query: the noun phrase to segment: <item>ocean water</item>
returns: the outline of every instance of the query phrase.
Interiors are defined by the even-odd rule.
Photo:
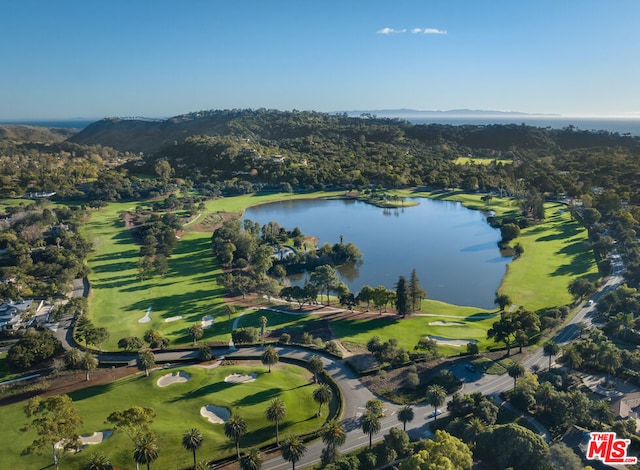
[[[71,119],[69,120],[32,120],[8,121],[0,122],[0,125],[4,124],[7,125],[17,125],[36,126],[60,128],[83,129],[92,123],[100,119],[93,119],[89,120],[85,119]]]

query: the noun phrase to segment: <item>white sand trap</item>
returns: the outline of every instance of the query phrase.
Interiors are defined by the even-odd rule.
[[[457,326],[464,325],[464,323],[462,322],[453,322],[439,321],[436,321],[428,323],[429,325],[446,326]]]
[[[201,323],[201,327],[204,329],[210,328],[213,325],[214,321],[214,317],[209,315],[205,315],[207,316],[203,316]]]
[[[208,405],[201,408],[200,413],[203,417],[207,418],[211,423],[218,424],[223,424],[231,415],[230,411],[226,408],[213,405]]]
[[[237,373],[225,377],[224,381],[230,383],[242,383],[254,381],[256,380],[257,376],[256,374],[251,374],[247,375],[243,374],[237,374]]]
[[[183,371],[178,371],[168,374],[164,375],[157,380],[157,385],[160,387],[165,387],[172,384],[176,383],[187,382],[190,378],[190,374]]]
[[[179,315],[177,316],[170,317],[166,319],[165,318],[165,322],[170,323],[168,322],[173,322],[178,321],[184,318],[183,317],[182,315]]]
[[[150,313],[151,311],[151,305],[147,310],[147,311],[144,317],[138,320],[139,323],[147,323],[151,321]]]
[[[98,444],[103,442],[110,437],[114,432],[110,430],[106,430],[104,431],[94,432],[93,434],[80,436],[81,443],[85,445],[89,445]]]
[[[436,336],[429,336],[429,338],[434,340],[438,343],[456,347],[463,347],[470,343],[475,343],[478,341],[471,339],[452,339]]]

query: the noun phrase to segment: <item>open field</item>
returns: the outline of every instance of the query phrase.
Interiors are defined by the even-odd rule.
[[[218,458],[235,453],[235,445],[224,436],[223,425],[210,423],[200,412],[202,406],[213,405],[224,407],[241,415],[248,423],[248,433],[240,439],[242,448],[275,441],[275,426],[264,418],[264,411],[270,400],[278,396],[287,404],[287,416],[280,426],[280,433],[305,433],[320,427],[328,415],[325,407],[321,418],[316,417],[317,405],[311,397],[314,387],[308,370],[282,363],[273,367],[270,375],[262,365],[231,365],[210,369],[195,366],[155,371],[148,378],[141,374],[131,376],[109,384],[85,389],[71,394],[78,412],[85,420],[79,434],[84,435],[109,429],[106,418],[111,412],[137,405],[154,408],[157,417],[152,427],[159,439],[160,456],[153,468],[186,468],[192,460],[192,455],[181,447],[181,437],[184,431],[195,426],[203,432],[204,443],[198,454],[198,460]],[[0,434],[5,449],[0,455],[0,468],[42,468],[52,463],[48,452],[41,456],[20,456],[20,452],[36,437],[35,432],[21,432],[20,428],[27,422],[22,403],[2,408],[3,424]],[[126,435],[117,432],[101,444],[93,445],[79,454],[65,457],[63,468],[77,468],[94,451],[104,452],[116,467],[133,468],[132,445]],[[188,381],[161,387],[157,384],[158,379],[173,371],[185,371],[190,377]],[[225,377],[235,373],[258,376],[255,381],[243,383],[224,382]]]
[[[215,318],[212,327],[205,330],[204,341],[228,342],[234,315],[228,318],[222,299],[222,291],[215,279],[222,271],[210,254],[210,231],[197,231],[198,224],[189,225],[169,262],[169,272],[164,276],[140,281],[137,276],[138,247],[119,218],[120,211],[133,209],[133,204],[115,203],[93,214],[85,229],[97,249],[90,259],[92,288],[90,300],[90,314],[96,325],[107,327],[111,335],[104,349],[115,349],[118,339],[132,335],[141,336],[148,328],[156,328],[174,344],[189,344],[188,327],[207,316]],[[585,244],[587,231],[572,219],[562,204],[546,205],[547,218],[544,222],[522,230],[521,236],[514,242],[521,243],[525,251],[521,257],[510,264],[499,291],[510,296],[515,304],[534,310],[566,304],[572,300],[566,289],[569,282],[576,277],[586,275],[597,277],[595,260]],[[339,319],[332,323],[332,329],[336,336],[346,341],[363,344],[374,334],[382,339],[395,338],[407,349],[412,348],[420,338],[428,335],[457,340],[477,340],[481,349],[492,344],[486,340],[486,333],[494,320],[486,316],[498,312],[425,300],[420,311],[428,314],[448,316],[450,322],[462,322],[462,325],[439,325],[433,323],[438,317],[417,317],[399,320],[373,315],[366,320]],[[480,195],[461,193],[429,193],[405,190],[396,192],[401,196],[424,197],[457,201],[472,209],[491,210],[498,216],[518,215],[518,209],[510,199],[494,198],[488,203],[480,199]],[[297,197],[337,196],[339,193],[313,193],[298,195],[276,193],[226,198],[207,202],[208,215],[224,212],[240,213],[250,205]],[[282,315],[269,322],[269,329],[315,319],[311,316]],[[447,345],[444,341],[440,346],[444,353],[455,354],[461,350],[461,346]],[[259,322],[251,321],[252,315],[240,321],[240,326],[259,326]],[[138,323],[148,312],[151,320],[147,323]]]

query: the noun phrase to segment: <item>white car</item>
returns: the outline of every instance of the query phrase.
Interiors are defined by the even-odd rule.
[[[431,412],[428,416],[429,418],[433,418],[437,416],[442,414],[444,412],[440,409],[436,409],[436,410]]]
[[[594,302],[592,299],[588,300],[587,305],[587,306],[591,306],[594,305]]]

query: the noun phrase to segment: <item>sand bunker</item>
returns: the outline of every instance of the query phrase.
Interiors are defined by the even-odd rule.
[[[165,318],[165,322],[169,323],[170,322],[174,322],[183,319],[183,316],[181,315],[177,315],[179,316],[173,316],[166,319]]]
[[[476,343],[477,341],[473,339],[452,339],[436,336],[429,336],[428,338],[435,340],[437,343],[457,347],[463,347],[470,343]]]
[[[211,423],[218,424],[223,424],[231,415],[230,411],[226,408],[213,405],[203,406],[200,410],[200,414],[204,417],[208,419]]]
[[[186,382],[190,379],[190,375],[183,371],[177,371],[170,374],[167,374],[161,377],[157,381],[157,385],[160,387],[165,387],[175,383]]]
[[[106,430],[104,431],[94,432],[93,434],[80,436],[80,441],[85,445],[90,445],[97,444],[101,443],[110,437],[114,432],[110,430]]]
[[[208,316],[203,316],[201,323],[201,327],[204,329],[210,328],[213,325],[214,321],[214,317],[212,316],[206,315]]]
[[[245,375],[243,374],[238,374],[236,373],[225,377],[224,381],[230,383],[241,383],[255,381],[258,375],[254,374]]]
[[[148,308],[144,317],[138,320],[139,323],[147,323],[151,321],[150,313],[151,311],[151,306]]]
[[[453,322],[439,321],[436,321],[428,323],[429,325],[446,326],[457,326],[464,325],[464,323],[462,322]]]

